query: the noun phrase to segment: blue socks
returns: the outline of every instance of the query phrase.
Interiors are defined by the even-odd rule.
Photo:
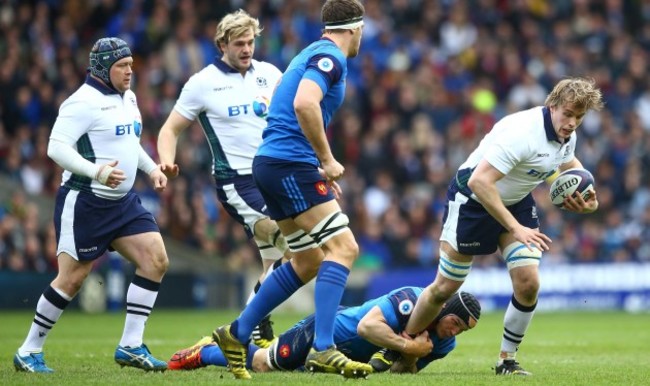
[[[274,309],[288,298],[304,284],[297,275],[290,263],[283,264],[275,270],[265,279],[256,295],[253,299],[244,309],[237,320],[232,323],[230,331],[233,336],[243,343],[249,342],[253,330],[260,321]]]
[[[317,351],[322,351],[334,345],[334,339],[333,337],[335,317],[343,295],[350,270],[346,267],[338,263],[331,261],[323,261],[321,265],[316,279],[315,290],[315,303],[316,307],[315,318],[315,336],[313,346]]]

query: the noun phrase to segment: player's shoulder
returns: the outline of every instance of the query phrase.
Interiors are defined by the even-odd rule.
[[[497,132],[500,131],[507,132],[507,135],[521,138],[525,138],[536,141],[538,140],[533,134],[535,133],[544,134],[544,121],[542,107],[536,107],[529,109],[520,111],[507,115],[501,119],[494,125]]]
[[[281,70],[273,64],[269,62],[263,61],[261,61],[253,59],[252,62],[256,73],[269,74],[281,74]]]
[[[64,101],[61,106],[61,109],[67,108],[90,109],[96,106],[100,106],[106,99],[104,94],[95,88],[85,83],[84,83],[72,94],[67,98]]]

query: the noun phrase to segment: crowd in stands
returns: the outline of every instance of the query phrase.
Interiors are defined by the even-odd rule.
[[[367,0],[361,55],[349,61],[346,102],[328,131],[335,155],[346,167],[341,201],[362,250],[358,265],[376,270],[407,266],[435,267],[447,182],[492,124],[508,113],[542,104],[554,83],[566,76],[594,77],[604,94],[605,111],[589,113],[578,133],[577,157],[594,173],[601,210],[592,215],[577,217],[551,206],[545,183],[534,192],[544,232],[553,239],[552,250],[545,254],[543,264],[595,262],[650,261],[650,173],[650,122],[650,80],[648,76],[650,41],[650,0]],[[260,19],[264,30],[257,42],[256,59],[272,62],[283,70],[294,55],[321,34],[320,0],[106,0],[89,2],[76,0],[6,0],[0,8],[0,176],[20,187],[0,208],[0,269],[49,271],[55,267],[55,243],[52,223],[38,224],[30,198],[37,195],[53,196],[60,182],[61,169],[46,156],[47,141],[60,104],[85,80],[89,49],[98,37],[117,36],[129,42],[134,54],[135,90],[144,122],[143,144],[155,160],[157,133],[174,104],[184,81],[219,55],[212,41],[217,21],[226,13],[241,7]],[[134,186],[157,219],[164,236],[233,262],[258,261],[242,229],[218,205],[210,172],[211,155],[200,127],[196,124],[181,138],[177,159],[182,171],[161,196],[155,193],[143,178]],[[501,264],[496,254],[475,259],[475,266]]]

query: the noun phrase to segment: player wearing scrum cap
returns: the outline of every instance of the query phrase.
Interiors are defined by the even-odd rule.
[[[417,372],[435,360],[442,359],[456,347],[455,336],[476,326],[480,317],[481,309],[479,302],[471,293],[461,292],[454,295],[446,302],[438,316],[414,341],[401,335],[423,289],[418,287],[402,287],[377,298],[369,300],[359,306],[339,309],[334,320],[334,341],[340,351],[344,353],[351,359],[361,362],[369,362],[376,373],[390,369],[394,372]],[[247,367],[255,372],[290,371],[303,368],[314,339],[314,314],[298,322],[285,332],[267,349],[261,349],[250,343],[248,352]],[[211,365],[226,367],[227,363],[222,351],[210,338],[204,338],[191,347],[176,352],[169,362],[169,368],[175,370],[191,370]],[[415,359],[406,361],[401,357]],[[428,348],[424,352],[421,347]]]
[[[131,51],[126,42],[117,38],[102,38],[95,43],[89,55],[90,64],[85,83],[61,105],[48,145],[48,156],[64,169],[61,187],[57,193],[54,216],[57,244],[58,274],[40,297],[29,333],[14,357],[14,366],[18,371],[45,373],[53,372],[44,362],[43,347],[48,334],[72,299],[76,296],[96,260],[108,249],[114,249],[136,266],[135,274],[126,296],[127,313],[122,337],[115,352],[115,361],[123,366],[132,366],[146,370],[161,371],[166,369],[166,363],[153,357],[143,341],[145,324],[153,308],[161,281],[168,267],[168,259],[159,229],[151,213],[144,208],[136,194],[131,191],[138,169],[146,173],[157,191],[163,191],[168,179],[140,145],[142,122],[135,95],[130,89],[133,60]]]
[[[309,45],[292,60],[275,89],[262,142],[253,161],[253,176],[267,206],[271,219],[275,220],[294,255],[290,262],[279,267],[263,282],[256,296],[233,323],[216,329],[212,335],[225,353],[232,372],[236,378],[247,379],[251,377],[245,366],[248,343],[253,328],[266,315],[306,283],[315,277],[315,337],[312,350],[307,357],[305,367],[310,371],[342,374],[346,377],[363,377],[372,370],[368,364],[352,361],[336,349],[333,338],[333,322],[352,266],[358,255],[358,245],[348,225],[349,219],[341,210],[335,197],[341,192],[336,182],[343,174],[345,168],[333,157],[326,135],[326,129],[333,115],[343,102],[347,72],[347,59],[358,55],[363,26],[364,6],[357,0],[327,0],[321,8],[321,17],[324,27],[321,39]]]
[[[441,242],[439,264],[436,279],[424,291],[407,326],[407,333],[416,333],[423,330],[438,313],[444,302],[459,289],[469,273],[474,255],[492,254],[499,249],[509,271],[514,292],[506,312],[500,354],[495,370],[498,375],[530,375],[514,358],[533,317],[537,302],[540,283],[538,267],[543,252],[549,249],[550,238],[540,231],[537,212],[531,191],[555,172],[583,166],[575,156],[576,131],[589,109],[600,110],[603,106],[602,95],[592,79],[568,78],[557,83],[547,98],[544,105],[509,115],[500,119],[461,166],[449,185]],[[597,194],[593,191],[589,198],[566,196],[564,208],[577,213],[591,213],[598,208]]]

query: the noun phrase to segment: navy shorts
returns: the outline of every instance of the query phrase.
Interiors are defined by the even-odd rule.
[[[299,322],[290,329],[280,335],[269,349],[269,356],[270,362],[275,369],[289,371],[303,369],[306,358],[313,344],[315,327],[315,315],[313,314]]]
[[[335,199],[333,192],[327,185],[325,180],[320,174],[317,167],[308,163],[282,160],[263,156],[255,156],[253,163],[253,173],[254,179],[268,207],[270,217],[275,220],[281,220],[289,217],[293,218],[312,207]]]
[[[255,223],[261,219],[269,217],[269,212],[262,196],[253,179],[252,175],[245,175],[227,179],[215,179],[216,185],[217,197],[228,214],[232,217],[244,227],[249,238],[253,237]]]
[[[141,204],[140,198],[134,193],[130,192],[120,199],[111,200],[98,197],[93,194],[70,189],[66,187],[60,187],[57,194],[54,213],[54,221],[57,243],[57,255],[64,252],[80,261],[92,261],[101,256],[115,239],[131,235],[150,232],[160,232],[152,214],[145,209]]]
[[[466,255],[481,255],[494,253],[497,249],[499,236],[507,231],[502,225],[491,216],[481,204],[459,191],[454,179],[449,186],[447,193],[447,202],[443,219],[443,228],[441,236],[441,240],[449,242],[459,253]],[[539,220],[534,200],[530,193],[518,203],[506,207],[521,225],[534,229],[539,227]]]

